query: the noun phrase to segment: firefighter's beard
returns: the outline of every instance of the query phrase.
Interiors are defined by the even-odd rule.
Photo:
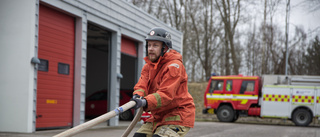
[[[157,55],[154,53],[148,53],[148,57],[150,61],[154,63],[157,62],[160,56],[161,55]]]

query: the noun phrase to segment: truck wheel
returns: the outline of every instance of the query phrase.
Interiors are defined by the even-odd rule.
[[[239,115],[240,114],[236,113],[232,121],[230,122],[235,122],[239,117]]]
[[[123,120],[128,121],[133,119],[133,113],[132,115],[131,110],[128,110],[120,114],[119,115],[120,120]]]
[[[308,126],[312,121],[312,115],[308,110],[304,109],[299,109],[295,111],[294,111],[292,119],[296,126]]]
[[[233,122],[234,120],[235,114],[233,108],[227,105],[224,105],[222,106],[218,109],[217,116],[220,122]]]

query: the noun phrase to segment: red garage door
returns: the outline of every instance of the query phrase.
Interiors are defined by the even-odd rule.
[[[73,101],[74,69],[74,43],[75,39],[74,28],[74,18],[65,14],[40,4],[39,15],[39,47],[38,54],[41,62],[38,67],[37,100],[37,105],[36,128],[39,129],[45,128],[68,127],[72,126]]]
[[[121,41],[121,52],[128,55],[135,57],[137,57],[137,52],[136,45],[135,41],[133,41],[129,39],[122,36]]]

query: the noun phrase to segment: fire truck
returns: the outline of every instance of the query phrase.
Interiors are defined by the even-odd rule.
[[[256,76],[229,75],[231,76],[212,76],[209,80],[204,96],[204,101],[205,109],[203,109],[203,114],[216,114],[219,121],[224,122],[234,122],[241,116],[254,116],[264,118],[279,118],[292,120],[295,125],[300,126],[308,126],[314,118],[318,118],[320,121],[320,76],[304,76],[264,75],[262,77]]]

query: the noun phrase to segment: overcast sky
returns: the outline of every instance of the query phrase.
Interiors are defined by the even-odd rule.
[[[303,27],[304,31],[308,34],[308,39],[313,39],[316,35],[320,36],[320,0],[290,0],[290,11],[289,24],[290,22],[289,29],[289,38],[294,35],[295,31],[295,27]],[[250,15],[250,17],[255,18],[250,22],[244,22],[241,27],[237,28],[240,29],[252,29],[253,23],[255,22],[258,27],[260,26],[263,21],[264,4],[264,0],[259,0],[259,1],[252,2],[256,4],[250,5],[244,5],[248,7],[246,7],[246,12],[243,12],[243,14],[248,15]],[[286,4],[287,0],[281,0],[281,2],[276,9],[276,12],[274,13],[273,20],[273,24],[278,26],[284,34],[285,30],[286,8]],[[270,20],[270,16],[268,14],[267,18],[267,22],[271,21]],[[313,3],[312,2],[312,1],[317,1]]]
[[[297,24],[302,24],[308,27],[309,28],[311,28],[315,29],[315,28],[319,27],[320,23],[320,9],[313,11],[311,11],[315,8],[313,7],[309,4],[300,3],[304,0],[291,0],[292,4],[291,5],[291,16],[289,16],[293,19],[289,21],[292,23]]]
[[[295,28],[296,26],[303,27],[308,36],[309,39],[313,39],[316,35],[320,36],[320,0],[313,0],[318,2],[312,3],[312,0],[290,0],[290,11],[289,24],[290,22],[289,29],[289,38],[290,40],[290,36],[294,35]],[[284,30],[281,31],[285,32],[285,28],[286,10],[286,4],[287,0],[283,0],[277,9],[277,10],[274,17],[274,23],[278,24],[278,26]],[[260,16],[261,21],[264,18]],[[259,8],[260,12],[264,12],[260,9]],[[262,4],[263,1],[261,3],[263,7],[264,2]],[[264,13],[259,13],[262,14]]]
[[[290,3],[291,7],[290,16],[290,24],[294,24],[292,25],[290,25],[290,31],[293,30],[293,25],[297,25],[298,26],[303,25],[306,32],[308,32],[318,28],[317,31],[319,34],[320,30],[320,9],[316,10],[313,9],[317,8],[310,2],[311,3],[306,3],[306,0],[291,0]],[[318,3],[318,5],[317,7],[319,7],[320,2],[316,2]]]

